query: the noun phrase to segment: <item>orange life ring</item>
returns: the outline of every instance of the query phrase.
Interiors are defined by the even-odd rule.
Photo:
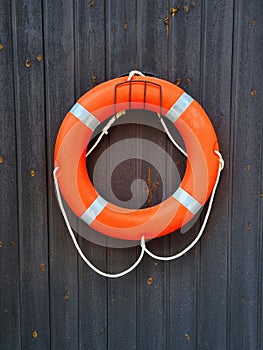
[[[127,82],[127,77],[121,77],[103,83],[84,94],[67,114],[60,128],[56,141],[54,159],[55,167],[59,167],[56,175],[61,192],[68,205],[75,214],[94,229],[103,234],[117,238],[129,240],[140,240],[143,234],[146,240],[167,234],[181,227],[192,219],[206,202],[210,195],[216,181],[218,170],[218,156],[213,152],[219,150],[216,134],[208,117],[200,105],[180,88],[167,81],[152,77],[138,77],[131,82]],[[161,104],[161,114],[170,120],[179,131],[184,140],[188,156],[185,174],[180,185],[176,190],[174,194],[161,203],[149,208],[132,210],[120,207],[109,202],[99,195],[88,176],[85,157],[88,144],[95,129],[99,124],[115,113],[130,109],[145,109],[159,113]]]

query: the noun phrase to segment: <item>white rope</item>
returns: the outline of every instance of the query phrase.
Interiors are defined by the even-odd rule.
[[[187,157],[187,154],[183,148],[181,148],[179,144],[174,140],[167,127],[163,119],[159,113],[157,113],[158,116],[166,133],[168,137],[174,145],[183,155]],[[130,72],[128,77],[127,80],[128,81],[130,81],[136,74],[142,76],[146,76],[143,73],[137,70],[134,70]]]
[[[113,274],[106,273],[100,270],[91,263],[84,254],[81,249],[79,245],[71,227],[65,210],[63,204],[61,197],[60,191],[56,174],[60,167],[56,167],[53,172],[54,181],[58,202],[59,206],[67,227],[73,242],[79,254],[86,264],[94,271],[100,275],[105,277],[112,278],[116,278],[121,277],[127,274],[133,270],[138,266],[142,259],[144,255],[145,250],[144,247],[144,236],[142,236],[141,241],[141,245],[142,249],[140,255],[135,263],[125,271],[119,273]]]
[[[224,161],[220,152],[216,150],[213,151],[218,155],[219,159],[219,163],[217,176],[215,184],[211,194],[207,211],[203,222],[199,232],[195,239],[183,250],[175,255],[167,257],[159,256],[158,256],[154,254],[146,248],[144,239],[141,243],[141,246],[145,251],[148,255],[155,259],[163,261],[168,261],[176,259],[187,253],[199,240],[201,237],[205,228],[210,215],[214,198],[219,181],[221,173],[224,167]]]
[[[142,236],[141,241],[141,251],[140,255],[135,263],[131,267],[124,271],[119,273],[113,274],[109,274],[102,271],[95,267],[87,258],[82,251],[78,243],[71,227],[66,213],[64,208],[56,175],[56,173],[60,167],[56,167],[53,172],[54,182],[58,201],[60,209],[73,242],[79,254],[86,264],[97,273],[102,276],[110,278],[117,278],[123,276],[127,274],[137,267],[141,261],[143,257],[145,252],[150,256],[155,259],[163,261],[168,261],[176,259],[187,253],[199,240],[203,233],[210,215],[214,198],[219,181],[221,173],[224,167],[224,161],[220,152],[216,150],[213,151],[218,155],[219,159],[219,164],[217,176],[215,184],[211,194],[206,214],[203,222],[199,232],[195,239],[183,250],[175,255],[167,257],[158,256],[154,254],[146,248],[144,236]],[[100,135],[95,143],[87,153],[86,157],[95,149],[105,134],[108,134],[108,131],[117,119],[126,114],[126,111],[121,111],[115,115],[111,118],[103,129]],[[161,115],[157,113],[157,114],[168,137],[174,145],[183,155],[187,157],[186,151],[180,147],[180,146],[174,139],[170,133]],[[135,74],[142,76],[146,76],[138,70],[132,70],[129,74],[127,81],[131,80]]]
[[[135,76],[136,74],[144,77],[145,75],[141,72],[137,70],[134,70],[130,72],[128,77],[127,80],[128,81],[129,81],[133,78],[134,74]]]
[[[86,154],[86,156],[87,158],[90,154],[97,146],[100,142],[103,136],[108,134],[108,131],[113,124],[114,124],[117,119],[126,114],[126,111],[123,111],[116,113],[108,122],[102,130],[101,134],[100,135],[93,146],[91,148]]]
[[[165,132],[170,140],[179,151],[186,157],[187,157],[187,155],[186,151],[182,148],[180,146],[174,139],[170,133],[163,119],[159,113],[157,113],[158,116],[163,126]]]
[[[110,128],[115,122],[117,119],[126,114],[126,112],[125,110],[115,114],[108,122],[104,128],[103,128],[101,133],[95,143],[91,148],[86,154],[86,157],[88,157],[91,153],[97,146],[100,142],[104,135],[107,135]],[[133,77],[135,75],[145,76],[143,73],[137,70],[134,70],[129,73],[129,75],[126,81],[130,81]],[[169,134],[168,128],[167,131]],[[164,124],[164,128],[166,127]]]

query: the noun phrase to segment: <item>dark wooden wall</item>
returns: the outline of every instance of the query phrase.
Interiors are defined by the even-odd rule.
[[[196,0],[192,1],[174,0],[0,0],[0,177],[0,348],[4,350],[35,349],[126,349],[164,349],[259,350],[263,348],[262,271],[262,191],[263,29],[263,4],[261,0]],[[146,256],[137,269],[125,277],[115,280],[100,277],[87,267],[77,255],[62,218],[55,198],[52,177],[54,144],[60,123],[77,98],[94,85],[135,68],[150,72],[179,85],[200,102],[210,117],[216,130],[226,164],[208,226],[199,244],[181,259],[168,263],[158,262]],[[105,248],[80,238],[79,242],[88,257],[102,269],[112,271],[124,269],[136,259],[140,249],[135,247],[127,249]],[[200,225],[199,220],[188,234],[175,233],[149,243],[149,247],[157,254],[171,254],[184,247],[197,232]],[[167,143],[167,151],[172,148],[168,141],[156,131],[152,138]],[[129,132],[141,135],[144,129],[133,127]],[[118,137],[118,131],[116,126],[109,137]]]

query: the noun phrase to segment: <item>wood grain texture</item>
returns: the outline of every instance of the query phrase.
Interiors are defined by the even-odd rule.
[[[130,71],[136,67],[136,33],[137,29],[136,6],[136,1],[122,0],[106,1],[106,78],[111,78]],[[136,348],[136,322],[133,321],[137,319],[137,295],[136,291],[137,277],[136,271],[135,271],[121,279],[113,280],[108,280],[108,349],[114,349],[121,348],[132,349]],[[131,125],[128,127],[126,121],[122,124],[120,119],[120,125],[114,127],[108,138],[108,147],[114,146],[114,150],[112,153],[108,152],[107,162],[108,174],[106,186],[109,195],[109,183],[117,199],[122,194],[118,184],[121,177],[120,171],[117,175],[110,174],[109,165],[126,149],[128,152],[129,144],[123,146],[122,139],[125,134],[131,144],[138,130],[137,125]],[[136,247],[122,249],[114,248],[109,248],[107,259],[107,267],[109,271],[117,272],[125,270],[134,263],[137,257]],[[123,173],[130,171],[137,179],[136,169],[138,169],[138,162],[135,162],[134,170],[124,161],[120,168]],[[126,312],[122,313],[125,308]]]
[[[230,322],[231,332],[229,341],[230,347],[237,347],[243,349],[260,349],[258,320],[261,310],[262,296],[259,292],[261,280],[260,268],[258,264],[261,258],[262,250],[262,211],[260,212],[260,203],[263,199],[259,197],[262,172],[261,162],[262,152],[262,114],[258,111],[262,111],[262,75],[263,71],[260,51],[262,47],[262,32],[257,26],[258,20],[263,21],[262,3],[256,2],[247,3],[242,1],[235,6],[235,26],[233,66],[234,77],[233,83],[232,117],[234,121],[233,178],[232,211],[231,223],[232,233],[231,239],[230,302]]]
[[[162,262],[157,262],[146,255],[138,271],[137,292],[138,297],[137,304],[137,348],[152,348],[159,349],[167,347],[167,330],[169,326],[169,322],[167,304],[169,298],[168,294],[168,289],[169,283],[167,278],[168,274],[168,265]],[[168,34],[165,22],[168,12],[168,2],[163,0],[156,2],[146,2],[141,0],[137,2],[138,39],[137,43],[138,57],[138,68],[144,71],[152,72],[162,78],[167,78],[167,66]],[[148,248],[158,255],[165,255],[167,252],[167,238],[162,238],[148,242]],[[151,135],[153,140],[160,137],[160,130],[153,130]],[[151,180],[152,184],[156,184],[159,180],[154,177]],[[138,132],[142,135],[144,134],[144,128],[141,126]],[[165,137],[164,133],[158,142],[165,142]],[[142,155],[144,150],[141,150]]]
[[[43,7],[44,25],[45,75],[46,113],[47,144],[48,158],[47,167],[48,171],[49,207],[49,231],[50,295],[50,314],[51,336],[50,343],[51,349],[73,349],[78,348],[78,331],[79,327],[78,320],[78,276],[77,255],[60,213],[54,193],[54,187],[52,174],[53,170],[53,151],[57,133],[59,126],[67,112],[72,106],[75,100],[75,81],[74,76],[75,72],[74,47],[74,10],[73,1],[69,0],[65,1],[52,1],[46,0]]]
[[[105,12],[104,1],[99,1],[89,2],[80,0],[76,2],[76,37],[77,49],[75,53],[77,63],[76,98],[83,94],[87,90],[105,80]],[[106,279],[96,274],[79,258],[78,269],[79,305],[79,349],[107,349],[107,343],[108,327],[107,322],[107,309],[108,283]],[[84,238],[79,238],[79,242],[86,256],[99,268],[104,271],[107,271],[107,248],[95,244]],[[102,152],[106,147],[103,141],[100,148],[95,151],[87,160],[87,166],[93,175],[94,168],[98,155],[98,151]],[[101,186],[105,190],[105,183]]]
[[[106,15],[106,78],[110,79],[136,68],[136,34],[137,30],[136,15],[136,1],[120,0],[106,1],[105,11]]]
[[[185,90],[189,94],[200,102],[200,70],[201,60],[200,56],[202,43],[201,40],[201,24],[202,2],[198,1],[188,4],[183,1],[171,1],[169,29],[169,80]],[[196,349],[198,340],[198,329],[196,321],[198,318],[199,306],[198,302],[199,290],[200,262],[200,247],[198,242],[195,248],[181,258],[171,262],[169,278],[170,282],[170,296],[169,315],[170,319],[169,338],[169,348],[175,347],[179,349]],[[200,227],[199,219],[194,220],[181,230],[170,235],[170,256],[182,250],[193,241]],[[186,163],[185,157],[178,152],[177,155],[177,164],[181,165]],[[172,144],[168,143],[167,147],[174,148]]]
[[[263,331],[262,168],[262,90],[263,9],[261,0],[246,1],[166,0],[155,1],[101,0],[19,0],[0,2],[0,210],[0,349],[24,349],[92,349],[164,349],[261,350],[263,345]],[[134,69],[153,73],[180,86],[204,107],[216,130],[225,165],[209,222],[202,238],[195,248],[178,260],[167,262],[156,261],[146,255],[137,269],[123,278],[111,280],[97,275],[78,257],[56,202],[52,177],[54,145],[59,127],[65,115],[79,97],[88,90],[102,82]],[[87,160],[87,169],[99,193],[110,201],[129,205],[131,197],[137,207],[153,206],[173,193],[185,171],[185,160],[173,146],[163,131],[156,115],[138,110],[125,114],[125,120],[118,120]],[[141,250],[136,246],[126,247],[127,243],[108,239],[88,228],[72,215],[71,220],[79,243],[87,257],[104,271],[118,272],[133,264]],[[157,255],[171,255],[183,249],[197,234],[204,215],[203,211],[186,234],[181,230],[147,243],[147,247]],[[118,155],[129,152],[134,148],[134,156],[118,163]],[[146,146],[149,142],[154,146],[152,163]],[[143,192],[146,197],[144,203],[140,203]],[[180,135],[172,131],[181,144]]]
[[[213,2],[203,2],[203,18],[202,35],[203,39],[201,69],[201,102],[212,122],[217,133],[220,147],[225,163],[225,167],[220,182],[220,186],[217,192],[212,214],[207,225],[201,245],[200,287],[199,300],[199,348],[216,349],[227,348],[227,331],[225,325],[229,306],[227,299],[228,288],[229,240],[229,222],[232,218],[229,214],[229,206],[231,206],[231,198],[225,195],[231,192],[231,186],[229,170],[229,151],[232,145],[232,124],[230,119],[231,101],[231,86],[232,44],[232,34],[233,28],[232,9],[233,5],[230,0],[220,4]],[[212,309],[213,313],[206,312]],[[215,328],[219,331],[214,332]]]
[[[45,131],[44,82],[43,59],[36,59],[43,56],[42,23],[42,7],[40,1],[26,3],[20,2],[14,2],[13,11],[13,20],[15,24],[13,38],[16,42],[14,49],[16,58],[14,70],[16,75],[16,113],[18,184],[18,204],[19,238],[20,278],[21,340],[21,347],[29,349],[35,348],[40,349],[49,347],[50,334],[49,319],[48,239],[47,232],[46,152]]]
[[[0,339],[1,347],[7,349],[21,349],[20,316],[20,298],[19,267],[19,239],[17,213],[18,204],[17,197],[17,170],[16,153],[15,114],[15,95],[14,91],[13,58],[12,25],[12,11],[11,4],[5,5],[2,1],[0,4],[0,71],[0,116],[1,120],[0,137],[0,210],[0,295]]]

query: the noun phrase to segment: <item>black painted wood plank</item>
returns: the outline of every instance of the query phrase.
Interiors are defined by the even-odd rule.
[[[0,63],[0,116],[1,120],[0,137],[0,209],[0,220],[1,224],[0,229],[0,278],[1,282],[0,287],[0,340],[1,348],[6,349],[21,349],[20,332],[20,311],[19,288],[19,246],[18,242],[17,201],[17,175],[15,121],[14,79],[13,74],[12,12],[11,5],[0,2]]]
[[[169,281],[167,280],[169,264],[156,261],[149,257],[145,256],[137,273],[138,277],[137,288],[137,347],[142,349],[146,348],[153,349],[164,349],[167,345],[167,329],[169,329],[169,322],[167,304],[169,303],[168,286]],[[152,2],[138,1],[137,7],[138,29],[137,49],[138,53],[138,69],[156,74],[162,78],[167,78],[167,61],[168,39],[168,31],[165,23],[165,19],[168,13],[168,2],[164,1]],[[147,244],[148,248],[158,255],[163,255],[167,254],[167,246],[168,242],[167,237],[155,239]],[[156,143],[161,131],[157,130],[152,132],[151,139]],[[152,175],[151,181],[151,185],[155,185],[159,179]],[[142,136],[146,131],[142,125],[140,132]],[[166,142],[166,137],[163,133],[163,137],[159,142]]]
[[[200,96],[200,67],[201,15],[201,2],[197,1],[187,4],[183,1],[172,1],[169,16],[169,80],[182,88],[193,97],[199,100]],[[195,248],[179,259],[171,262],[170,267],[170,302],[169,313],[170,317],[169,340],[169,348],[195,349],[197,340],[196,327],[198,290],[200,257],[199,244],[197,244]],[[197,234],[200,227],[198,217],[196,219],[170,236],[170,256],[186,248]],[[181,167],[186,161],[185,157],[178,152],[176,163]],[[168,145],[170,149],[174,145]]]
[[[49,203],[49,226],[50,234],[49,241],[50,263],[50,312],[51,334],[51,349],[78,349],[78,277],[77,254],[66,227],[59,209],[54,193],[54,189],[52,173],[53,169],[53,151],[57,134],[60,124],[67,112],[75,102],[75,85],[74,76],[75,72],[74,49],[74,6],[72,0],[60,1],[55,1],[44,0],[44,7],[45,58],[46,100],[47,128],[48,175]]]
[[[17,104],[16,126],[17,136],[18,187],[19,233],[20,265],[21,319],[21,340],[22,348],[30,349],[34,348],[39,349],[48,348],[50,331],[49,326],[49,308],[48,255],[47,214],[46,181],[45,127],[43,58],[42,35],[42,7],[40,1],[18,1],[13,3],[14,19],[16,26],[14,34],[16,53],[16,60],[15,64]]]
[[[80,0],[76,2],[76,39],[77,45],[75,54],[78,68],[76,74],[77,98],[96,85],[104,81],[105,77],[105,15],[104,1],[94,1],[88,2],[84,0]],[[98,275],[94,272],[79,258],[79,271],[78,275],[79,297],[79,349],[107,349],[107,279]],[[84,253],[97,267],[103,271],[107,271],[106,248],[79,236],[79,242]],[[103,140],[96,150],[90,155],[87,161],[89,171],[93,173],[97,158],[106,146],[105,140]],[[79,225],[80,232],[84,231],[89,233],[93,230],[87,228],[87,225]],[[96,232],[94,238],[96,243]]]
[[[136,64],[136,1],[120,0],[106,1],[106,55],[106,75],[107,79],[110,79],[127,72],[135,68]]]
[[[260,175],[262,171],[261,167],[262,123],[262,79],[263,68],[262,63],[262,26],[258,26],[262,21],[263,16],[262,1],[247,2],[241,1],[235,5],[235,41],[233,67],[234,78],[233,83],[233,105],[232,116],[235,124],[233,162],[233,187],[231,254],[231,283],[230,287],[231,297],[230,322],[228,326],[231,330],[229,337],[229,347],[235,349],[258,349],[263,346],[259,342],[259,327],[258,323],[261,301],[259,297],[260,270],[259,265],[262,240],[262,225],[260,221],[260,185]]]
[[[106,56],[105,47],[105,8],[103,0],[96,0],[88,2],[84,0],[78,0],[76,3],[76,40],[77,72],[76,70],[77,78],[76,84],[77,86],[77,98],[89,89],[98,84],[105,81],[105,54]]]
[[[79,349],[85,349],[89,348],[94,349],[106,349],[107,347],[107,279],[97,274],[88,267],[84,262],[80,262],[79,267]],[[82,239],[80,244],[85,254],[94,265],[103,271],[107,271],[106,266],[106,259],[105,248],[93,243],[85,242],[85,239]]]
[[[170,2],[169,21],[169,80],[182,88],[198,101],[200,97],[200,59],[201,31],[202,2],[201,0],[195,1],[188,4],[181,0],[176,2],[175,0]]]
[[[136,349],[136,319],[137,315],[136,311],[136,270],[127,275],[118,279],[110,280],[108,290],[108,349],[122,349],[124,348],[129,349]],[[113,266],[111,271],[116,272],[124,270],[133,264],[136,259],[136,250],[133,248],[125,248],[121,249],[110,249],[109,251],[108,266]],[[125,262],[125,254],[126,256],[126,265]]]
[[[211,121],[217,134],[221,153],[226,163],[219,185],[210,217],[201,242],[200,301],[199,307],[200,313],[198,321],[199,327],[199,348],[216,349],[222,349],[227,348],[227,331],[226,324],[228,308],[227,299],[228,288],[229,238],[229,222],[230,218],[229,209],[231,198],[225,194],[231,192],[231,178],[229,172],[229,162],[231,139],[230,109],[231,105],[231,74],[232,52],[233,12],[233,5],[232,1],[214,2],[204,2],[203,20],[202,75],[201,82],[202,86],[201,97],[201,102]]]
[[[263,244],[262,245],[263,239],[263,205],[262,203],[263,193],[263,145],[261,142],[261,173],[260,177],[261,181],[260,190],[261,205],[259,207],[259,233],[260,231],[259,238],[259,253],[260,255],[258,261],[259,276],[258,295],[259,304],[258,311],[258,319],[257,323],[258,331],[258,349],[262,348],[263,344],[263,289],[263,254],[262,250]],[[262,131],[261,140],[263,139],[263,129]]]
[[[44,39],[42,23],[42,1],[13,1],[13,39],[11,35],[11,4],[0,4],[0,71],[1,81],[0,110],[1,119],[0,140],[0,208],[0,271],[1,279],[0,294],[1,348],[78,349],[134,348],[143,349],[261,349],[263,344],[262,313],[262,116],[262,5],[260,0],[254,0],[247,3],[243,0],[234,2],[196,1],[185,3],[181,1],[136,2],[92,0],[43,1],[44,19]],[[204,106],[215,127],[226,164],[216,197],[214,207],[200,246],[179,260],[168,263],[157,262],[146,256],[135,272],[117,280],[108,280],[95,274],[78,258],[56,203],[51,173],[53,169],[53,148],[60,123],[76,99],[88,89],[107,78],[111,78],[135,67],[155,73],[181,86]],[[105,138],[90,159],[92,169],[102,152],[125,138],[140,138],[151,140],[163,149],[183,167],[183,161],[160,131],[145,127],[118,123]],[[102,247],[79,237],[80,243],[88,257],[104,270],[118,271],[132,263],[138,255],[139,248],[118,249]],[[145,163],[128,161],[118,166],[112,177],[105,175],[99,186],[110,198],[109,183],[118,199],[124,199],[126,190],[118,184],[120,177],[127,174],[133,178],[148,178],[148,169]],[[177,251],[187,243],[198,230],[198,223],[186,235],[178,232],[166,237],[152,241],[147,246],[157,254],[164,255]],[[166,172],[167,182],[172,186],[169,176],[173,167],[163,157],[159,162]],[[169,189],[163,186],[153,193],[152,204],[158,201],[163,189],[168,196]],[[105,166],[107,172],[115,154],[110,151]],[[152,183],[158,183],[158,175],[152,167]],[[48,228],[49,232],[50,270],[48,264]],[[138,142],[138,157],[144,154]],[[47,204],[50,224],[47,229]],[[51,308],[49,316],[49,291],[51,298]],[[203,59],[200,64],[200,45]],[[232,66],[232,39],[234,41]],[[45,181],[48,170],[48,187]]]
[[[138,67],[140,70],[153,73],[157,75],[161,78],[167,78],[167,62],[168,36],[169,30],[166,24],[167,23],[166,18],[168,16],[169,12],[168,2],[163,0],[156,2],[149,2],[138,0],[137,3],[137,26],[138,34],[137,43]]]
[[[127,275],[116,280],[108,280],[108,348],[111,349],[121,348],[134,349],[136,345],[136,272],[134,271]],[[132,125],[127,129],[127,124],[122,124],[120,119],[120,125],[112,128],[109,135],[109,147],[106,151],[109,155],[109,162],[114,162],[114,158],[118,160],[120,155],[129,153],[128,149],[134,141],[134,137],[137,131],[136,126]],[[122,250],[114,246],[108,249],[107,266],[107,270],[114,273],[126,270],[130,266],[135,262],[137,255],[135,247],[127,248],[124,241]],[[129,171],[133,174],[133,178],[136,178],[136,164],[134,169],[129,167],[129,161],[119,162],[114,172],[108,171],[108,192],[110,185],[112,190],[108,195],[110,201],[126,208],[126,203],[122,199],[123,193],[119,187],[118,183]],[[125,180],[127,192],[131,184]],[[124,133],[128,141],[123,142]]]
[[[106,78],[113,78],[134,69],[136,65],[136,2],[119,0],[117,1],[108,1],[106,4]],[[108,280],[108,348],[111,349],[123,348],[132,349],[136,348],[136,270],[126,276],[116,280]],[[107,188],[109,200],[121,206],[126,207],[125,199],[119,184],[127,173],[133,174],[133,179],[138,178],[138,162],[135,162],[134,169],[129,161],[118,161],[123,154],[129,154],[129,149],[134,143],[134,139],[137,135],[137,125],[127,125],[126,115],[124,120],[119,120],[119,126],[114,127],[110,130],[108,139],[108,148],[106,151],[108,155],[107,162],[108,166],[107,171]],[[113,272],[117,272],[125,270],[134,263],[137,257],[136,247],[119,249],[114,247],[108,249],[107,264],[107,270]],[[115,164],[117,159],[118,164],[112,174],[110,164]],[[126,180],[126,191],[129,191],[130,183]],[[127,140],[123,141],[124,134]]]

